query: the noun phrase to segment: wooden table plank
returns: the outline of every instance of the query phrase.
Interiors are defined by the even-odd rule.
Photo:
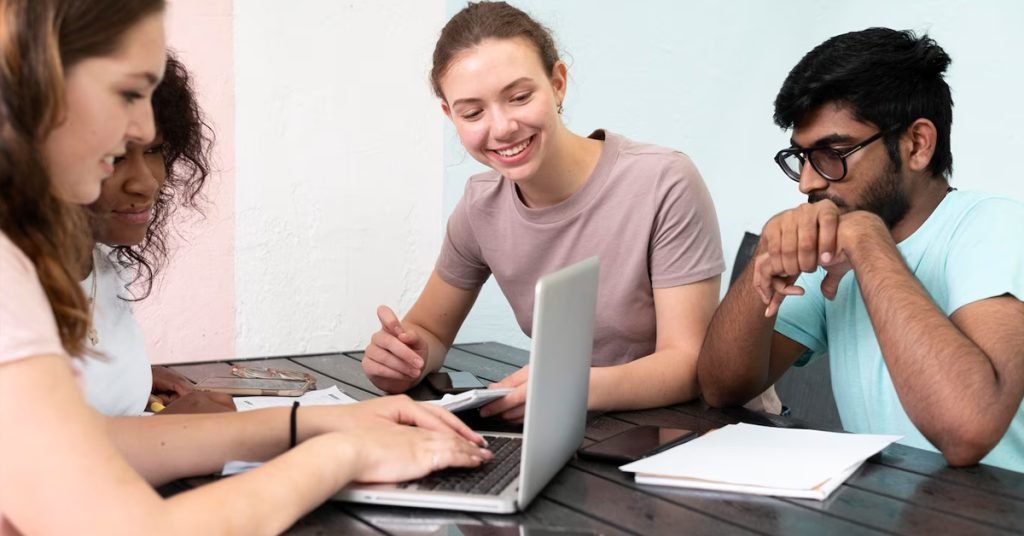
[[[515,517],[516,524],[526,528],[545,529],[553,532],[592,533],[614,536],[630,534],[611,525],[602,522],[589,514],[552,501],[541,495],[535,499],[526,511]],[[485,515],[481,518],[493,526],[501,526],[508,522],[509,516],[499,515]]]
[[[480,378],[494,382],[498,381],[519,370],[519,366],[514,366],[482,356],[463,351],[456,346],[448,350],[445,360],[445,366],[458,371],[468,371]]]
[[[365,375],[359,362],[345,354],[334,354],[325,356],[300,357],[292,358],[293,361],[316,371],[326,376],[338,379],[346,385],[350,385],[379,396],[386,394],[374,385],[370,381]]]
[[[499,343],[491,342],[484,342],[482,343],[467,343],[454,345],[455,347],[467,352],[479,355],[517,367],[521,367],[529,363],[529,351],[522,349]]]
[[[734,522],[754,531],[771,534],[846,535],[880,534],[880,531],[860,523],[841,519],[824,512],[810,512],[798,505],[775,498],[724,492],[715,492],[658,486],[637,486],[630,475],[619,471],[615,465],[580,458],[572,462],[573,466],[611,481],[619,483],[634,493],[641,493],[659,497],[684,507]]]
[[[608,414],[598,414],[589,417],[585,433],[585,438],[595,441],[603,440],[629,429],[636,425],[615,418]]]
[[[695,416],[662,408],[648,410],[623,412],[614,412],[608,416],[637,425],[646,425],[673,428],[679,428],[692,430],[702,434],[719,426],[717,423]]]
[[[1024,502],[989,493],[979,490],[901,470],[896,470],[873,463],[868,463],[847,481],[846,485],[865,490],[931,509],[938,513],[944,512],[985,525],[1010,530],[1019,534],[1024,533]]]
[[[986,465],[961,468],[950,468],[944,458],[938,454],[898,444],[894,444],[884,450],[878,462],[883,465],[916,473],[922,475],[1018,500],[1024,500],[1024,475],[1014,471]]]
[[[809,509],[822,511],[830,515],[873,526],[881,530],[890,531],[897,534],[918,535],[922,534],[935,535],[955,535],[1012,534],[990,526],[982,525],[954,515],[905,502],[843,484],[825,501],[789,499],[789,501]],[[872,465],[867,463],[860,471]]]
[[[623,530],[648,535],[679,535],[682,529],[688,534],[700,535],[741,534],[758,534],[729,521],[715,518],[654,496],[632,492],[621,485],[580,470],[574,467],[567,467],[557,474],[544,490],[543,496],[550,500],[588,514],[603,522]]]

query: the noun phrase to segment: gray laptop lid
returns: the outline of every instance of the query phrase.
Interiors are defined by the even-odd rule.
[[[536,285],[530,365],[523,436],[523,450],[517,504],[524,509],[572,456],[584,438],[598,280],[598,257],[592,257],[540,278]]]

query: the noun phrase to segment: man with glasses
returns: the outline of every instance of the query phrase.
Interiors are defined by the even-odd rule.
[[[715,313],[699,357],[698,379],[706,401],[713,406],[741,405],[773,383],[793,364],[800,366],[819,355],[828,354],[837,406],[845,429],[852,432],[900,434],[907,445],[940,451],[951,466],[984,463],[1024,472],[1024,254],[1024,204],[1009,199],[950,188],[952,99],[943,75],[951,60],[932,39],[879,27],[832,37],[806,55],[789,74],[775,101],[775,122],[784,129],[792,129],[791,145],[774,157],[784,174],[797,183],[809,202],[774,216],[764,227],[755,256]]]

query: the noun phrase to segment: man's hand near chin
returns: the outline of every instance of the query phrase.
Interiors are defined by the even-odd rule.
[[[829,299],[834,299],[841,279],[854,267],[857,248],[866,241],[893,244],[891,234],[879,217],[866,211],[854,211],[843,213],[831,200],[804,204],[776,215],[765,225],[754,261],[753,284],[766,307],[765,316],[772,317],[777,313],[783,299],[788,296],[804,294],[804,289],[794,284],[801,273],[811,273],[823,266],[828,272],[822,283],[821,291]]]

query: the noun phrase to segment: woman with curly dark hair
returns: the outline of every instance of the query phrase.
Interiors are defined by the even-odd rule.
[[[88,402],[100,412],[111,416],[141,414],[152,391],[163,396],[162,403],[176,402],[170,411],[222,411],[235,409],[228,396],[191,393],[191,382],[163,367],[149,367],[141,330],[133,315],[130,302],[142,300],[151,294],[155,276],[166,264],[168,235],[172,215],[181,207],[198,211],[202,191],[210,172],[210,153],[213,137],[212,129],[204,120],[191,86],[191,75],[173,54],[169,54],[163,80],[154,93],[152,100],[157,137],[145,145],[129,143],[125,154],[115,159],[113,175],[103,183],[100,198],[89,207],[95,244],[85,265],[90,271],[81,286],[89,299],[92,321],[87,337],[88,347],[105,358],[80,361]]]

